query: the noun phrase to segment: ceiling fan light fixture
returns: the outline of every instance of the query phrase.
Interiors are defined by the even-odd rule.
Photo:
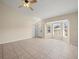
[[[28,5],[24,4],[23,6],[26,7]]]
[[[33,10],[32,6],[34,6],[32,5],[38,1],[36,0],[22,0],[22,4],[23,6],[31,9],[32,10]]]
[[[27,7],[31,7],[33,6],[29,3],[26,4],[26,3],[22,6]]]

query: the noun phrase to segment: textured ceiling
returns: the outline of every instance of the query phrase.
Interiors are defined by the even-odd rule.
[[[32,16],[38,18],[43,19],[56,16],[61,15],[68,13],[74,12],[77,11],[78,7],[78,5],[77,7],[78,1],[76,0],[38,0],[38,1],[34,7],[33,5],[34,11],[32,11],[29,9],[22,7],[23,8],[18,8],[18,7],[21,2],[21,0],[2,0],[3,3],[7,5],[12,7],[14,9],[23,14],[27,16]]]

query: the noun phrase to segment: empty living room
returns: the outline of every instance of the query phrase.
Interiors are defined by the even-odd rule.
[[[78,0],[0,0],[0,59],[78,59]]]

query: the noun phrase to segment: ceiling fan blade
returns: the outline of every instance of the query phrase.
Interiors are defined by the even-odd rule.
[[[23,6],[23,5],[19,5],[18,8],[24,7]]]
[[[32,0],[29,2],[34,3],[38,2],[36,1],[38,0]]]
[[[30,8],[29,6],[30,10],[34,11],[34,10],[31,6]]]

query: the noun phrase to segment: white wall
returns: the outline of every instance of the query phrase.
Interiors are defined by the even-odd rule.
[[[34,21],[33,21],[32,17],[29,17],[21,14],[14,10],[10,7],[5,5],[5,4],[0,3],[0,44],[10,42],[21,40],[25,39],[32,38],[32,25]]]

